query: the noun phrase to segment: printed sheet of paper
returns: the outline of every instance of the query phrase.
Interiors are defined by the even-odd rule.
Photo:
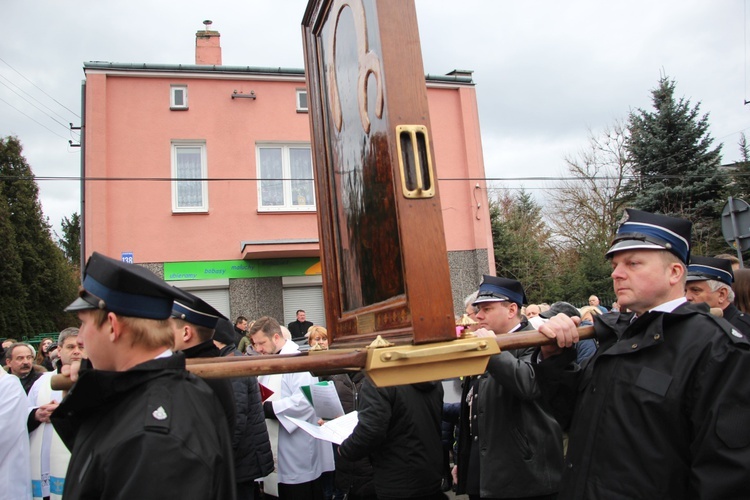
[[[321,426],[316,425],[303,420],[292,417],[286,417],[297,425],[303,430],[312,436],[318,439],[328,441],[340,445],[345,439],[351,435],[358,422],[357,412],[353,411],[348,414],[327,422]]]
[[[331,420],[339,417],[345,414],[342,406],[334,383],[329,381],[326,381],[306,386],[300,388],[313,406],[318,417],[325,420]]]

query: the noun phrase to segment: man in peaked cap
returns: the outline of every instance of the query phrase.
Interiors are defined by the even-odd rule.
[[[227,319],[212,306],[197,296],[184,292],[190,296],[191,302],[180,299],[175,300],[172,310],[172,327],[174,335],[175,350],[182,352],[186,359],[220,357],[220,351],[213,341],[214,332],[219,319]],[[224,411],[230,432],[234,429],[236,417],[236,406],[230,380],[226,379],[206,379],[205,382],[211,387],[221,403]]]
[[[457,463],[455,473],[457,480],[457,494],[467,494],[472,498],[556,498],[562,471],[562,431],[557,421],[542,408],[539,388],[530,359],[534,348],[507,350],[490,357],[485,374],[464,379],[460,412]],[[534,330],[520,311],[526,299],[522,285],[516,280],[485,275],[473,304],[479,308],[476,318],[478,329],[474,332],[477,337],[490,337],[523,330]]]
[[[750,317],[738,310],[733,303],[735,294],[732,288],[734,277],[731,261],[726,259],[697,256],[693,256],[688,271],[685,297],[689,302],[700,303],[705,303],[711,308],[718,308],[722,310],[723,316],[729,322],[747,338],[750,334]]]
[[[230,439],[224,414],[214,393],[203,381],[185,371],[184,355],[172,353],[174,338],[169,320],[174,299],[189,301],[190,296],[170,286],[143,267],[118,261],[95,252],[88,261],[79,297],[65,310],[76,312],[81,322],[79,339],[86,349],[93,367],[81,366],[80,372],[71,371],[71,377],[78,380],[52,416],[52,422],[71,454],[63,495],[67,499],[90,498],[234,498],[234,479]]]
[[[710,315],[707,306],[689,303],[684,295],[690,251],[690,221],[629,209],[606,256],[611,260],[614,288],[619,304],[633,312],[598,315],[593,322],[600,348],[584,367],[568,363],[576,357],[572,347],[578,339],[577,320],[558,314],[538,330],[557,342],[542,349],[536,372],[545,397],[564,426],[570,425],[568,449],[559,499],[606,498],[730,498],[750,488],[750,440],[741,423],[750,419],[750,392],[746,381],[750,368],[750,342],[723,319]]]

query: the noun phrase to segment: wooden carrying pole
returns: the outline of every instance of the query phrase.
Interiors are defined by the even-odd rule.
[[[252,376],[308,371],[318,375],[324,375],[352,371],[367,370],[368,349],[342,350],[333,349],[328,351],[318,352],[304,352],[297,355],[244,356],[213,358],[196,358],[187,360],[187,370],[196,375],[206,379]],[[505,350],[541,346],[555,343],[555,341],[536,331],[526,331],[499,335],[495,337],[499,350]],[[70,379],[62,375],[55,375],[52,379],[52,389],[57,390],[66,390],[72,387]],[[594,337],[593,327],[589,326],[578,328],[580,340]],[[428,344],[421,346],[397,346],[401,348],[408,348],[414,351],[433,348],[436,344]],[[415,382],[402,377],[399,383],[407,384]],[[395,364],[392,370],[402,370],[401,366]],[[451,345],[450,341],[439,345]],[[438,368],[434,373],[443,373]],[[464,373],[460,375],[477,374],[473,373]]]

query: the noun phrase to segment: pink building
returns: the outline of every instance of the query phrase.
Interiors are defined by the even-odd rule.
[[[315,198],[313,183],[304,69],[222,66],[219,32],[200,30],[196,35],[196,64],[128,64],[85,62],[84,177],[82,201],[84,254],[96,252],[146,265],[165,279],[208,300],[229,317],[271,315],[286,323],[294,319],[296,309],[305,309],[309,320],[324,325]],[[426,76],[434,148],[452,281],[455,313],[463,312],[462,298],[476,289],[482,275],[494,267],[475,87],[469,71],[453,71],[445,76]]]

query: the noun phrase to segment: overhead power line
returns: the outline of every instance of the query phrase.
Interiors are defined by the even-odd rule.
[[[67,130],[70,130],[69,125],[60,121],[53,116],[49,114],[22,95],[17,91],[9,86],[5,82],[0,81],[0,85],[4,86],[17,95],[22,99],[35,108],[44,114],[49,118]]]
[[[12,81],[3,75],[0,75],[0,78],[2,78],[15,87],[19,91],[23,93],[31,99],[59,118],[64,121],[68,121],[69,119],[64,117],[55,111],[45,104]],[[52,119],[56,121],[54,117],[47,115]],[[66,127],[68,125],[62,124]],[[5,85],[7,88],[7,84],[2,84]],[[13,91],[9,86],[8,88]]]
[[[11,69],[41,92],[52,100],[60,106],[65,109],[71,113],[79,119],[81,118],[80,115],[63,104],[50,95],[43,89],[37,85],[32,81],[17,70],[6,61],[0,57],[0,61],[7,65]]]
[[[66,176],[0,176],[0,180],[26,180],[49,181],[79,181],[83,180],[87,182],[225,182],[242,182],[249,181],[253,182],[274,181],[315,181],[310,178],[268,178],[246,177],[196,178],[150,177],[96,177]],[[637,176],[628,175],[624,176],[593,176],[589,177],[567,176],[506,177],[484,177],[438,178],[438,180],[447,182],[454,181],[465,182],[469,181],[486,182],[553,181],[580,181],[633,180],[638,178]],[[647,176],[649,180],[685,179],[704,177],[696,173],[692,175],[687,174]],[[733,177],[750,177],[750,173],[733,173]]]
[[[58,133],[54,131],[48,127],[27,114],[10,103],[1,98],[0,100],[9,106],[28,118],[38,124],[52,133],[57,136],[67,141],[69,138],[64,137]]]

